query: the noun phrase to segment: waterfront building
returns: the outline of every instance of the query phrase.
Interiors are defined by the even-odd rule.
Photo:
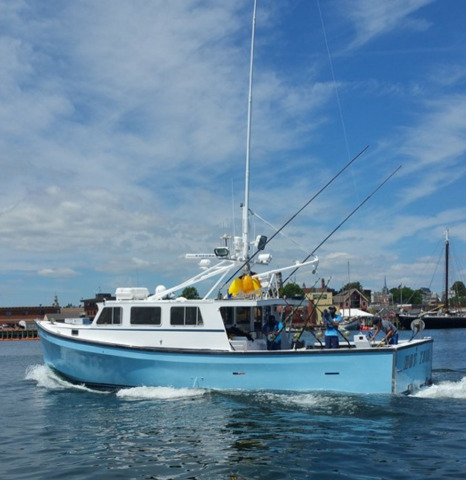
[[[350,309],[352,308],[367,311],[369,304],[370,292],[366,297],[366,292],[362,293],[357,289],[354,288],[349,290],[343,291],[333,296],[334,305],[340,309]]]
[[[322,312],[329,307],[334,304],[333,296],[335,292],[326,286],[324,278],[321,282],[321,287],[317,288],[304,288],[305,295],[309,302],[309,311],[312,312],[312,318],[310,319],[310,323],[321,324],[322,322]]]

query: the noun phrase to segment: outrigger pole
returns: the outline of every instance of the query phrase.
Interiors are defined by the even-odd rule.
[[[396,169],[370,194],[348,215],[345,218],[316,248],[300,263],[305,263],[310,257],[314,255],[317,250],[351,217],[358,210],[386,183],[402,168],[400,166]],[[296,272],[299,268],[295,268],[287,278],[283,282],[284,285]],[[304,301],[305,297],[304,295],[301,301],[296,308],[299,308]],[[303,332],[305,327],[301,333],[298,338],[299,339]],[[314,307],[313,312],[315,311],[316,307]],[[348,340],[344,337],[347,342]]]
[[[369,148],[369,144],[355,156],[316,193],[293,215],[265,242],[265,246],[269,243],[294,219],[332,183],[354,162]],[[256,250],[234,273],[225,281],[220,290],[226,285],[259,253],[259,250]],[[312,255],[312,253],[306,257],[307,261]]]
[[[322,291],[318,298],[316,303],[313,303],[312,307],[312,311],[309,313],[308,311],[307,317],[301,330],[298,336],[295,340],[296,341],[295,348],[296,346],[298,341],[299,341],[305,330],[308,325],[309,321],[314,314],[317,309],[317,305],[322,297],[324,293],[324,291]],[[311,328],[311,330],[309,330],[316,340],[318,340],[322,348],[323,346],[321,340],[314,333]],[[330,282],[332,277],[330,277],[326,284],[327,286]],[[302,300],[301,302],[297,308],[299,308],[303,302]]]
[[[310,257],[314,255],[317,250],[350,218],[385,184],[401,169],[401,164],[375,189],[348,215],[345,218],[338,226],[334,228],[316,248],[304,259],[302,263],[306,262]],[[293,270],[283,282],[284,283],[290,279],[296,272],[297,268]]]

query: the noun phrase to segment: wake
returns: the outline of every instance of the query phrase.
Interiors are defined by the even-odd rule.
[[[60,377],[45,365],[34,365],[28,367],[26,371],[25,379],[35,381],[38,387],[44,388],[48,390],[73,390],[97,393],[107,393],[109,392],[100,391],[89,388],[83,385],[74,384]]]
[[[144,400],[148,399],[171,400],[186,398],[186,399],[204,396],[208,391],[203,389],[187,388],[157,387],[137,387],[122,389],[117,392],[117,397],[123,398],[129,400]]]
[[[201,389],[161,387],[150,387],[140,386],[142,387],[125,388],[121,389],[116,392],[117,397],[127,400],[145,400],[149,399],[170,400],[185,398],[192,398],[204,396],[209,391]],[[109,391],[93,389],[86,386],[72,383],[58,376],[55,372],[45,365],[32,365],[27,368],[26,372],[25,379],[36,382],[37,386],[51,391],[68,390],[82,391],[100,394],[115,394],[115,391]]]
[[[444,381],[433,385],[425,389],[421,390],[412,396],[423,398],[445,398],[466,399],[466,377],[464,377],[460,380],[455,382],[453,381]]]

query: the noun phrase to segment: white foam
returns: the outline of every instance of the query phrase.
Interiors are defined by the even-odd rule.
[[[263,394],[266,396],[274,397],[269,399],[274,402],[280,402],[286,405],[292,404],[305,407],[312,406],[319,406],[322,402],[322,395],[309,393],[299,393],[297,394],[283,394],[279,395],[267,394]]]
[[[438,384],[433,385],[425,389],[421,390],[414,395],[415,397],[430,398],[447,398],[466,399],[466,376],[457,382],[449,381],[445,381]]]
[[[134,400],[147,399],[160,399],[167,400],[198,397],[205,395],[208,391],[203,389],[187,388],[157,387],[135,387],[131,388],[122,389],[117,392],[117,396],[122,398]]]
[[[32,365],[27,368],[25,378],[36,382],[38,386],[50,390],[62,390],[71,389],[96,393],[107,393],[105,392],[93,390],[83,385],[72,384],[55,374],[50,368],[45,365]]]
[[[258,392],[254,394],[260,403],[271,405],[280,405],[293,408],[297,407],[306,409],[310,408],[324,410],[335,407],[342,408],[352,408],[354,403],[350,398],[344,395],[334,394],[326,392],[319,392],[315,393],[311,392],[304,392],[300,393],[296,392],[290,393]]]

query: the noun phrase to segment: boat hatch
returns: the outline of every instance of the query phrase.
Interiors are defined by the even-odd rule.
[[[116,299],[121,301],[124,300],[144,300],[149,296],[149,292],[147,288],[143,287],[134,287],[130,288],[126,287],[120,287],[116,289]]]

